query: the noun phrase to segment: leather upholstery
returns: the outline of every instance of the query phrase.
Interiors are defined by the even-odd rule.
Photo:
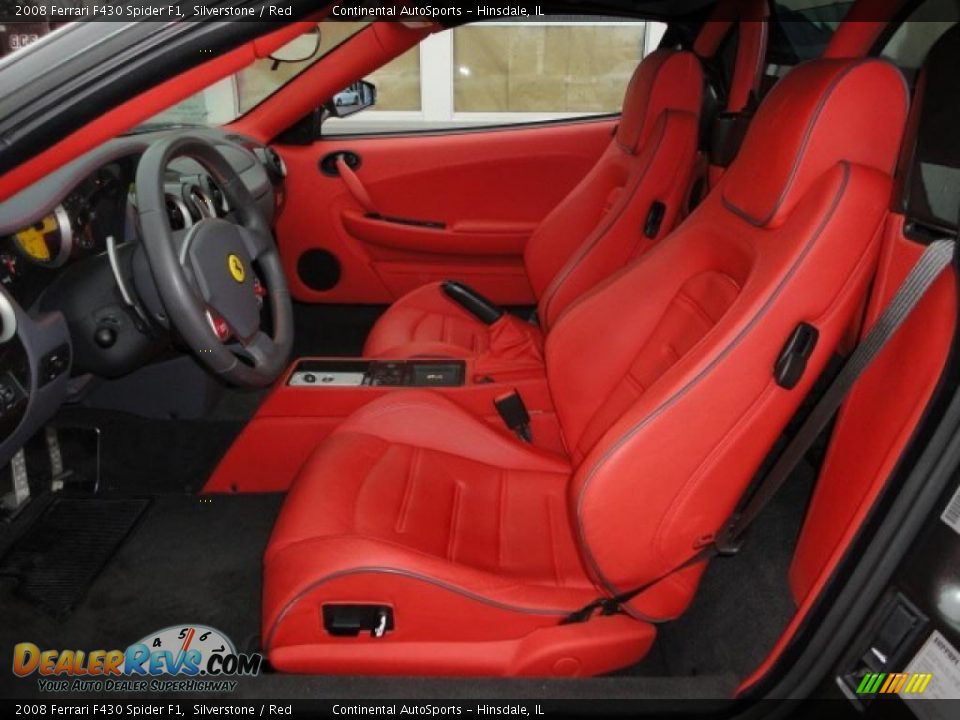
[[[541,628],[553,629],[566,612],[590,601],[596,591],[580,559],[567,516],[566,493],[571,471],[568,460],[522,444],[473,417],[444,397],[421,390],[384,396],[353,415],[320,446],[301,471],[301,477],[322,481],[294,483],[273,533],[265,559],[264,641],[272,653],[285,646],[319,647],[330,641],[316,620],[318,605],[331,598],[390,602],[404,615],[392,641],[441,646],[500,638],[521,638]],[[450,667],[424,665],[427,659],[408,657],[379,665],[377,672],[450,672]],[[336,652],[325,657],[314,651],[301,667],[312,672],[347,672]],[[652,643],[652,628],[629,628],[635,659]],[[362,640],[342,637],[337,644],[348,649]],[[390,585],[384,596],[371,589],[382,583]],[[461,657],[452,667],[456,672],[466,660]]]
[[[889,102],[876,107],[863,103],[863,87],[871,82],[883,83],[890,73],[882,63],[870,62],[854,63],[844,60],[823,60],[805,68],[807,83],[797,90],[793,85],[775,87],[764,103],[764,123],[746,138],[737,162],[730,172],[734,177],[724,185],[723,198],[728,207],[753,225],[779,225],[814,182],[841,157],[851,163],[876,168],[886,173],[892,172],[895,160],[877,152],[877,147],[899,146],[902,129],[896,120],[905,112],[907,94],[905,81],[900,75],[899,80],[903,87],[891,93]],[[869,132],[854,134],[836,131],[843,126],[871,128]],[[781,138],[779,143],[770,142],[773,136]],[[857,77],[851,81],[848,76],[855,72]]]
[[[599,593],[610,594],[653,580],[685,560],[725,519],[852,323],[874,270],[906,108],[906,89],[899,71],[887,62],[869,61],[813,61],[794,70],[761,108],[747,138],[747,149],[718,187],[677,230],[648,252],[569,305],[546,338],[546,369],[567,452],[564,458],[526,445],[430,392],[401,391],[365,406],[323,442],[297,478],[281,513],[265,559],[264,636],[271,662],[281,670],[377,672],[388,656],[390,672],[427,672],[437,667],[425,659],[432,647],[443,653],[443,670],[452,673],[598,673],[632,657],[623,647],[609,652],[608,618],[587,622],[588,634],[571,644],[558,617]],[[653,638],[653,622],[677,617],[691,601],[703,564],[670,575],[631,601],[617,632],[634,631],[632,658],[646,651]],[[395,610],[396,629],[383,638],[339,639],[326,634],[317,620],[323,603],[389,603]],[[789,391],[776,384],[772,370],[786,340],[801,321],[818,327],[820,339],[799,384]],[[509,649],[478,664],[478,645]]]
[[[667,233],[678,219],[693,170],[703,80],[698,60],[692,53],[661,49],[648,56],[638,67],[628,85],[620,123],[609,146],[589,173],[537,227],[524,250],[524,264],[531,288],[539,300],[540,322],[546,330],[570,301]],[[422,343],[430,343],[430,353],[455,357],[487,355],[494,364],[502,360],[499,345],[490,343],[488,328],[446,297],[434,283],[402,296],[377,323],[366,341],[364,355],[374,357],[405,357],[423,353]],[[652,238],[645,237],[642,231],[653,201],[662,201],[667,207],[659,232]],[[531,331],[531,337],[540,340],[540,333]]]
[[[400,298],[376,324],[365,344],[364,355],[374,357],[408,357],[423,353],[453,357],[481,357],[481,364],[501,369],[516,362],[525,367],[534,363],[542,345],[542,338],[572,302],[651,247],[680,221],[697,168],[697,140],[699,118],[702,107],[703,74],[697,57],[713,57],[738,18],[739,42],[726,111],[742,111],[760,84],[766,50],[768,8],[765,0],[732,0],[719,4],[714,17],[705,24],[691,53],[665,49],[652,53],[639,65],[627,87],[620,121],[613,140],[591,171],[539,225],[524,250],[524,269],[537,302],[541,332],[514,326],[525,333],[531,350],[518,359],[512,346],[503,347],[484,325],[444,296],[436,283]],[[642,232],[654,201],[664,202],[666,209],[659,231],[651,238]]]

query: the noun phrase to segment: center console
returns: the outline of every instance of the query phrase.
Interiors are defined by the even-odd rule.
[[[459,387],[465,385],[466,363],[461,360],[388,360],[342,359],[305,359],[297,362],[287,381],[287,386],[312,388],[376,386],[391,387]]]
[[[325,438],[333,432],[352,414],[368,404],[392,394],[436,393],[443,396],[477,418],[504,432],[513,433],[505,425],[495,406],[497,399],[514,392],[519,394],[529,415],[533,444],[545,450],[563,452],[563,443],[544,370],[536,367],[503,372],[479,371],[472,359],[423,358],[409,359],[373,359],[357,357],[311,357],[297,359],[283,377],[264,399],[256,413],[221,461],[205,487],[205,492],[285,492],[300,469]]]

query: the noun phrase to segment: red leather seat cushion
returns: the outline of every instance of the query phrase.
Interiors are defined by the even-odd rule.
[[[450,357],[467,357],[484,352],[489,345],[489,332],[486,325],[449,298],[442,292],[440,283],[431,283],[409,293],[392,305],[388,311],[388,316],[377,322],[365,342],[364,357],[408,357],[427,354]]]
[[[265,559],[264,636],[266,648],[325,645],[328,655],[314,653],[306,664],[312,672],[336,670],[339,645],[347,652],[363,639],[329,637],[318,621],[323,603],[369,598],[371,602],[392,604],[398,620],[390,642],[447,643],[523,637],[540,628],[555,628],[566,613],[590,601],[598,592],[585,572],[574,541],[565,503],[571,468],[565,459],[525,445],[483,423],[444,398],[429,392],[412,391],[384,397],[358,412],[321,445],[302,470],[300,479],[292,488],[274,530]],[[396,660],[386,671],[398,672],[404,665]],[[303,668],[294,659],[289,669]]]
[[[504,344],[517,344],[517,338],[497,338],[492,327],[485,324],[452,300],[441,290],[441,283],[431,283],[409,293],[391,306],[386,317],[376,324],[366,340],[363,353],[365,357],[398,358],[422,356],[449,357],[480,357],[486,354],[502,356],[506,351]],[[541,364],[542,334],[537,326],[523,322],[511,316],[503,316],[501,325],[509,323],[514,334],[518,334],[529,341],[530,348],[520,357],[511,358],[512,362],[523,364],[524,360],[537,364]]]

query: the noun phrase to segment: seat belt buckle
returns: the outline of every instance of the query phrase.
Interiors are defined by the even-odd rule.
[[[494,399],[494,406],[507,427],[518,435],[520,439],[528,443],[532,442],[532,432],[530,426],[530,417],[522,398],[517,390],[513,390],[512,392],[502,395]]]
[[[739,521],[739,515],[734,515],[725,525],[713,538],[711,543],[715,551],[718,556],[733,556],[738,554],[743,544],[742,536],[736,532],[736,526]]]

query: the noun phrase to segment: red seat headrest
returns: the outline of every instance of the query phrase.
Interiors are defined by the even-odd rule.
[[[844,161],[893,173],[907,116],[909,96],[905,78],[893,64],[877,59],[852,60],[816,60],[800,65],[775,86],[758,111],[738,156],[728,172],[723,185],[723,199],[728,208],[756,226],[779,225],[816,180],[837,164]]]
[[[690,52],[667,49],[652,52],[638,65],[629,83],[625,94],[621,119],[616,135],[617,144],[626,152],[633,154],[646,143],[655,126],[658,117],[666,110],[680,110],[698,114],[701,106],[703,85],[702,72],[698,58]]]

